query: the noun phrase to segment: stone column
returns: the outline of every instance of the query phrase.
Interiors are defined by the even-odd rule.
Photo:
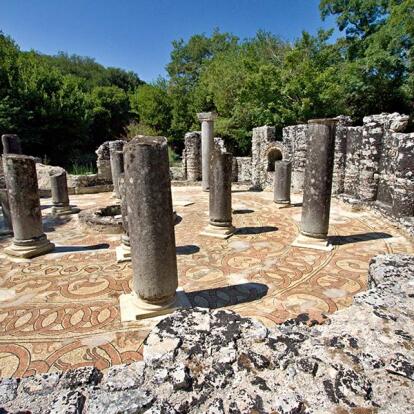
[[[202,162],[202,187],[203,191],[208,191],[210,186],[209,184],[210,172],[210,168],[211,152],[214,146],[214,121],[217,117],[217,114],[213,112],[206,112],[204,113],[198,113],[197,116],[201,124],[201,140]]]
[[[113,141],[109,143],[110,155],[110,159],[112,179],[113,184],[114,188],[114,196],[119,199],[120,198],[119,185],[118,187],[119,181],[119,177],[124,171],[124,164],[123,153],[124,141]]]
[[[210,187],[209,200],[209,224],[205,230],[201,234],[201,235],[225,239],[229,238],[233,234],[235,230],[232,224],[232,197],[231,193],[232,171],[232,154],[226,151],[221,150],[217,145],[211,155]]]
[[[59,172],[50,174],[50,180],[52,200],[53,205],[52,209],[52,213],[56,215],[65,215],[78,213],[80,210],[77,208],[70,206],[69,201],[67,182],[67,176],[65,171],[61,171]]]
[[[35,163],[33,157],[21,155],[6,155],[4,164],[5,166],[5,175],[14,233],[14,237],[12,245],[4,249],[4,252],[9,255],[18,257],[29,258],[50,252],[54,248],[54,244],[49,241],[43,231],[42,220]]]
[[[309,127],[308,132],[307,155],[303,196],[303,204],[300,230],[301,234],[293,243],[294,246],[305,247],[326,250],[331,250],[332,246],[327,244],[327,237],[329,226],[329,220],[331,197],[334,159],[336,119],[317,119],[308,121]]]
[[[18,135],[12,134],[5,134],[1,137],[3,149],[3,154],[22,154],[22,151],[20,139]]]
[[[128,211],[126,199],[126,193],[125,174],[121,173],[119,177],[118,184],[120,195],[120,205],[121,209],[122,221],[124,232],[121,237],[121,245],[116,247],[116,257],[118,263],[127,261],[131,261],[131,251],[129,235],[128,224]]]
[[[10,210],[8,199],[7,189],[0,189],[0,205],[2,209],[3,217],[4,229],[0,230],[0,234],[7,235],[9,235],[13,233],[12,223],[11,219]]]
[[[121,317],[122,321],[134,320],[153,316],[169,312],[178,306],[176,292],[178,283],[175,239],[167,141],[165,137],[156,137],[140,136],[127,143],[124,150],[126,197],[129,235],[130,239],[133,276],[133,293],[128,295],[121,295],[120,299]]]
[[[279,205],[284,206],[290,205],[291,178],[291,167],[292,163],[289,161],[276,161],[274,171],[274,202]]]

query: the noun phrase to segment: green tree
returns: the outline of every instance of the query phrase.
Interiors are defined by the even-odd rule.
[[[170,99],[167,92],[165,81],[160,80],[153,84],[148,84],[140,86],[130,97],[131,106],[131,110],[138,118],[140,123],[148,126],[159,134],[166,136],[168,135],[171,124],[171,114]]]
[[[87,105],[86,117],[89,123],[89,129],[93,144],[96,146],[107,140],[124,135],[130,120],[130,108],[128,95],[121,88],[114,86],[96,86],[90,93],[86,95]]]

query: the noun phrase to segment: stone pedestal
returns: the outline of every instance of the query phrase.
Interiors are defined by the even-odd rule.
[[[52,199],[53,206],[52,209],[52,213],[56,215],[66,215],[79,213],[80,209],[70,206],[69,201],[66,172],[63,171],[59,172],[50,174],[50,180]]]
[[[129,235],[128,226],[128,212],[126,199],[126,195],[125,176],[123,172],[119,177],[118,182],[118,186],[120,194],[121,200],[120,204],[121,208],[122,221],[124,232],[121,237],[121,245],[116,247],[116,258],[118,263],[122,262],[131,261],[131,251]]]
[[[121,320],[126,321],[150,317],[173,311],[178,305],[176,293],[178,283],[175,239],[167,141],[165,137],[152,137],[140,136],[129,142],[124,149],[126,200],[128,212],[128,228],[130,240],[133,275],[133,293],[120,296]]]
[[[30,258],[49,252],[54,249],[54,244],[50,243],[43,231],[42,220],[38,188],[35,164],[33,157],[21,155],[5,155],[5,176],[9,199],[10,211],[13,225],[14,237],[12,245],[4,249],[4,252],[9,255],[25,258]]]
[[[234,233],[235,229],[232,225],[232,202],[231,189],[232,167],[232,154],[221,150],[215,146],[211,159],[210,185],[209,202],[209,224],[200,235],[226,239],[230,237]]]
[[[11,219],[10,210],[7,191],[6,189],[0,189],[0,205],[2,209],[3,217],[3,222],[4,226],[0,231],[0,235],[8,235],[13,234],[12,222]]]
[[[3,134],[1,138],[3,149],[3,154],[22,154],[22,151],[20,139],[18,135],[12,134]]]
[[[114,188],[114,196],[119,199],[120,198],[119,185],[119,180],[120,174],[124,173],[124,164],[123,151],[124,141],[113,141],[109,143],[110,155],[110,159],[112,179],[113,184]]]
[[[210,174],[210,165],[211,153],[214,147],[214,121],[217,117],[217,114],[213,112],[207,112],[205,113],[198,113],[197,116],[201,124],[201,141],[202,163],[202,187],[203,191],[208,191],[210,186],[209,184]]]
[[[274,203],[279,207],[286,207],[290,206],[291,175],[291,165],[292,165],[290,161],[276,161],[274,169]]]

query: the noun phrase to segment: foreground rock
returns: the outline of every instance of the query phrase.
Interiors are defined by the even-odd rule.
[[[20,379],[3,379],[0,383],[0,406],[4,407],[3,412],[15,412],[29,410],[34,413],[212,413],[278,413],[282,414],[327,413],[411,413],[414,396],[414,256],[400,255],[377,256],[371,263],[368,278],[370,290],[356,296],[353,305],[349,308],[335,313],[325,325],[314,326],[308,315],[302,315],[271,330],[266,329],[262,324],[229,311],[211,311],[200,309],[179,311],[161,321],[148,337],[144,350],[144,361],[110,368],[104,375],[94,368],[84,368],[61,374],[55,373]]]

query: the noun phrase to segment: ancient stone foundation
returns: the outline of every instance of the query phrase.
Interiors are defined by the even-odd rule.
[[[57,372],[18,379],[8,378],[0,380],[0,406],[6,412],[30,411],[34,414],[47,412],[99,413],[245,413],[316,414],[339,413],[411,413],[414,392],[414,257],[405,255],[384,255],[373,258],[368,277],[370,290],[355,296],[353,305],[332,315],[324,325],[319,325],[306,314],[269,329],[252,319],[242,317],[231,311],[221,310],[211,311],[199,308],[178,311],[161,321],[146,340],[143,353],[144,360],[128,365],[113,366],[103,373],[93,367],[85,367],[63,373]]]

